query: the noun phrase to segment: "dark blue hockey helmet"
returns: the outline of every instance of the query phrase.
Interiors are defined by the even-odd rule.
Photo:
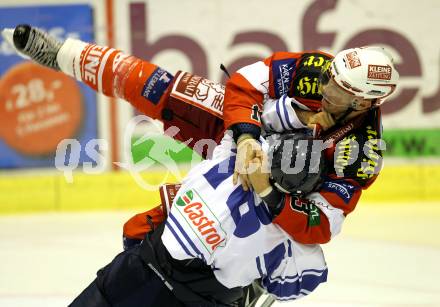
[[[322,142],[313,139],[310,135],[299,132],[292,132],[283,134],[274,134],[269,139],[269,150],[268,155],[271,168],[271,179],[274,186],[279,190],[286,193],[301,195],[307,194],[316,189],[320,182],[325,165],[324,157],[322,147]]]

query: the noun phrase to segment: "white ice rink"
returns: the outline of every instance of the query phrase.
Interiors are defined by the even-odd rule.
[[[282,304],[286,306],[363,306],[367,307],[380,306],[440,306],[440,204],[370,205],[360,204],[358,208],[347,220],[342,233],[329,244],[324,246],[329,270],[328,282],[320,287],[308,297],[291,303]],[[121,249],[121,231],[123,222],[135,212],[130,211],[120,212],[60,213],[0,216],[0,307],[50,307],[67,306],[73,299],[94,277],[97,270],[111,260]]]

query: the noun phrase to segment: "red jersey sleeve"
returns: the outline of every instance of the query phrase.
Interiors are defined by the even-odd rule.
[[[354,181],[343,179],[329,179],[323,183],[319,192],[315,192],[308,195],[304,198],[300,198],[289,195],[285,197],[284,207],[280,213],[273,222],[278,225],[292,237],[295,241],[305,244],[321,244],[329,242],[331,238],[338,234],[341,230],[342,225],[347,214],[351,213],[354,209],[361,195],[362,191],[361,187]]]
[[[164,94],[169,90],[174,78],[169,72],[147,61],[142,60],[132,55],[125,54],[121,51],[109,47],[86,43],[78,40],[68,39],[63,45],[58,53],[57,57],[61,70],[67,74],[83,82],[96,91],[111,97],[116,97],[124,99],[134,106],[139,111],[153,118],[160,118],[162,109],[161,106],[165,101],[168,96]]]
[[[223,115],[226,128],[238,123],[248,123],[256,125],[260,127],[261,125],[259,113],[262,109],[264,99],[268,94],[269,71],[269,67],[266,61],[260,61],[242,68],[232,75],[226,84],[224,103],[224,113]]]

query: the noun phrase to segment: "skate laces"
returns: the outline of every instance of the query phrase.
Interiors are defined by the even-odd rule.
[[[39,29],[32,27],[30,31],[28,40],[25,47],[20,51],[27,55],[31,58],[36,62],[47,67],[57,70],[60,70],[57,60],[57,54],[62,45],[58,40]]]

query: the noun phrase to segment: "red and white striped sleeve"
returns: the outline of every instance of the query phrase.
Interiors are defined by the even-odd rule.
[[[224,116],[225,128],[228,128],[233,125],[239,123],[247,123],[256,125],[261,127],[259,112],[261,112],[264,99],[268,97],[269,69],[269,64],[265,61],[258,61],[256,63],[243,67],[231,76],[226,85],[224,109]]]
[[[121,98],[126,100],[141,112],[151,117],[156,118],[160,117],[160,108],[152,108],[152,105],[157,105],[162,102],[163,94],[172,82],[173,76],[159,67],[149,62],[140,59],[134,56],[125,54],[119,50],[104,46],[100,46],[95,44],[89,44],[78,40],[68,39],[64,43],[57,55],[57,60],[62,71],[67,74],[86,84],[94,90],[108,96]],[[155,92],[149,90],[149,85],[154,88]],[[155,99],[158,101],[151,101]]]

